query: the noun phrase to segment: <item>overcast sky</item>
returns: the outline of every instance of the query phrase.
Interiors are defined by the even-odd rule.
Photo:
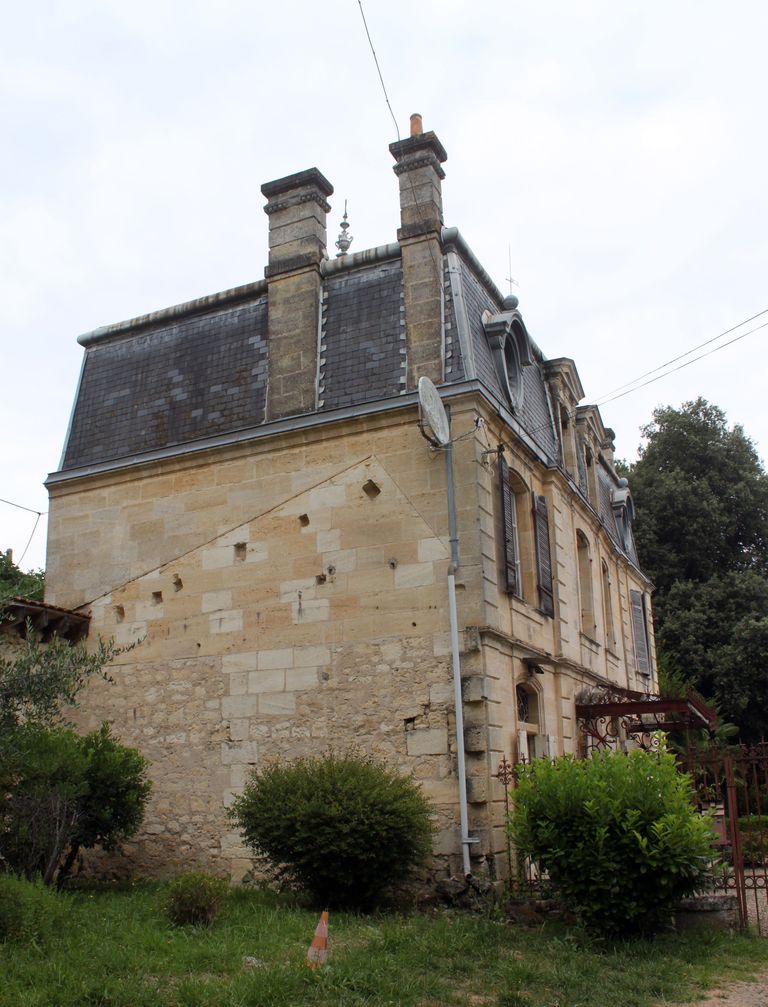
[[[357,0],[252,2],[175,0],[42,0],[5,6],[0,51],[0,318],[2,357],[0,497],[45,512],[44,478],[58,466],[82,358],[76,336],[92,328],[263,277],[268,245],[261,182],[316,165],[335,186],[328,232],[334,241],[346,197],[355,251],[395,240],[399,194],[387,145],[396,137],[367,42]],[[501,290],[508,291],[509,259],[526,326],[547,357],[574,357],[590,402],[768,307],[768,132],[766,128],[768,5],[758,0],[645,0],[643,4],[608,0],[364,0],[366,16],[399,128],[407,136],[409,113],[419,111],[449,152],[443,187],[446,225],[458,227]],[[602,407],[603,421],[616,430],[618,457],[633,458],[654,406],[705,396],[746,428],[764,460],[768,454],[767,327],[661,381]],[[12,547],[18,562],[36,516],[0,504],[0,548]],[[42,519],[22,565],[28,569],[45,563],[45,523]]]

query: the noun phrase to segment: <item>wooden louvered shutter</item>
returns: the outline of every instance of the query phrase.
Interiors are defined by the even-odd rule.
[[[650,664],[647,631],[645,612],[642,592],[635,590],[630,590],[631,609],[634,645],[637,671],[644,675],[650,675]]]
[[[499,454],[499,467],[501,507],[504,541],[504,564],[506,579],[506,590],[508,594],[513,595],[519,594],[521,586],[518,582],[518,549],[515,499],[510,487],[509,468],[503,456]]]
[[[539,607],[542,613],[550,617],[554,617],[553,577],[549,537],[547,503],[545,497],[534,495],[533,515],[535,535],[539,593]]]

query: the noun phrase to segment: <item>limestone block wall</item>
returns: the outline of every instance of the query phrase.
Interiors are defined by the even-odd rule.
[[[416,777],[436,805],[436,853],[457,863],[459,851],[455,734],[448,637],[446,578],[449,555],[447,542],[413,500],[444,497],[444,471],[422,458],[417,478],[402,457],[397,482],[379,457],[371,454],[317,480],[323,466],[312,464],[313,483],[289,469],[290,486],[303,486],[276,504],[108,591],[91,602],[92,635],[114,636],[120,643],[141,642],[110,669],[116,683],[93,682],[84,700],[84,728],[109,718],[123,742],[136,745],[151,759],[154,790],[142,835],[126,848],[124,867],[138,873],[163,875],[192,864],[240,877],[252,865],[225,813],[252,768],[274,758],[308,755],[353,745]],[[205,492],[186,473],[192,500]],[[234,470],[225,462],[226,484],[235,493]],[[472,595],[472,579],[464,580],[463,596]],[[401,432],[400,451],[405,456],[408,434]],[[442,502],[433,500],[432,519]],[[402,484],[419,490],[406,494]]]
[[[356,745],[420,779],[437,808],[436,852],[450,870],[459,870],[458,796],[446,578],[449,556],[444,455],[429,448],[417,430],[413,409],[308,429],[51,486],[48,601],[92,611],[92,632],[139,644],[113,668],[114,686],[94,682],[85,699],[84,727],[112,719],[117,735],[150,757],[155,788],[143,834],[128,849],[124,866],[138,873],[166,874],[191,864],[242,877],[251,862],[227,819],[226,810],[252,768],[270,760]],[[473,869],[504,873],[503,794],[495,777],[500,758],[577,751],[574,699],[583,685],[609,681],[636,688],[629,591],[644,586],[560,472],[546,469],[487,414],[485,433],[474,430],[481,403],[469,396],[451,405],[460,561],[457,581],[471,834],[476,837]],[[522,528],[523,598],[509,598],[503,589],[498,483],[486,449],[502,438],[510,447],[509,463],[530,490],[548,501],[556,618],[539,612],[532,531]],[[594,567],[595,617],[591,635],[581,631],[575,530],[587,536]],[[608,640],[598,572],[604,560],[610,569],[615,634]],[[527,686],[536,710],[535,723],[519,721],[516,686]]]

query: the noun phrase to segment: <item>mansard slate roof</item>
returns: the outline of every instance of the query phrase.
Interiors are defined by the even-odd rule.
[[[258,282],[106,327],[80,337],[86,355],[61,465],[61,475],[134,460],[160,452],[185,451],[208,439],[254,430],[266,424],[267,346],[267,282]],[[322,263],[323,276],[316,406],[318,416],[392,400],[406,393],[407,364],[403,282],[399,245],[394,244]],[[475,380],[506,410],[510,410],[483,324],[483,314],[503,312],[505,300],[453,228],[443,254],[445,359],[444,386]],[[540,350],[532,344],[532,363],[522,368],[523,394],[513,416],[541,456],[554,466],[560,454]],[[599,515],[617,544],[636,562],[633,547],[628,553],[610,499],[616,476],[599,466]]]
[[[167,448],[187,446],[202,438],[245,430],[265,423],[267,367],[267,285],[256,283],[104,328],[79,338],[86,352],[61,471],[94,466]],[[390,256],[382,261],[356,263],[367,255],[348,256],[346,262],[333,261],[323,282],[317,409],[321,413],[405,394],[407,368],[402,270],[397,245],[384,247]],[[504,396],[482,323],[483,311],[501,311],[501,297],[460,257],[458,273],[444,269],[445,333],[445,385],[475,378],[504,403]],[[548,458],[557,458],[557,447],[539,360],[524,369],[524,394],[517,419]],[[459,329],[466,324],[472,362],[465,361]],[[455,299],[463,301],[463,319],[458,318]]]

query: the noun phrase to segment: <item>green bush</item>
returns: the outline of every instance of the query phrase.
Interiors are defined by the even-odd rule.
[[[65,896],[59,896],[38,881],[31,882],[11,875],[0,875],[0,942],[10,941],[27,943],[43,939],[53,928],[66,911]]]
[[[521,768],[510,829],[517,849],[531,857],[548,876],[563,902],[591,931],[611,937],[635,933],[652,933],[668,925],[673,908],[681,898],[701,888],[708,878],[713,839],[711,823],[693,808],[689,778],[678,771],[672,754],[637,751],[628,754],[602,752],[585,761],[568,756],[553,762],[541,759]]]
[[[14,873],[30,878],[40,875],[47,885],[55,879],[60,883],[67,877],[80,848],[98,846],[110,850],[138,829],[150,791],[150,784],[146,777],[148,763],[136,750],[120,745],[111,735],[107,724],[83,737],[65,728],[49,728],[28,724],[0,734],[0,857]]]
[[[80,848],[100,847],[111,852],[124,840],[134,835],[140,826],[151,790],[151,784],[147,777],[149,763],[137,750],[120,744],[111,735],[109,725],[104,722],[99,729],[86,735],[79,740],[86,760],[85,781],[86,789],[79,803],[80,814],[75,831],[70,840],[69,852],[59,872],[58,880],[59,886],[67,878]]]
[[[172,923],[180,925],[211,926],[220,913],[224,901],[229,892],[229,886],[226,881],[202,872],[191,872],[179,876],[167,886],[161,897],[162,908]]]
[[[275,877],[300,884],[321,906],[369,909],[381,901],[387,891],[404,879],[429,856],[431,832],[430,805],[417,785],[370,758],[330,754],[323,757],[302,759],[290,764],[275,764],[253,773],[241,797],[235,800],[231,814],[247,844],[265,861]]]
[[[79,816],[79,804],[87,789],[85,775],[87,762],[78,736],[69,729],[49,729],[27,724],[0,737],[0,856],[11,871],[30,880],[40,876],[47,885],[53,881],[57,867],[68,846]]]

